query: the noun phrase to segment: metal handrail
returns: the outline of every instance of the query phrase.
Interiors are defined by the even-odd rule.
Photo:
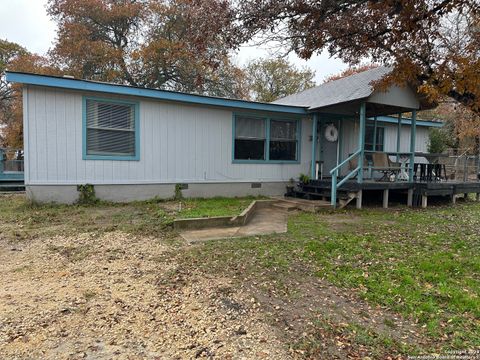
[[[361,166],[357,166],[357,168],[353,170],[349,173],[337,184],[338,176],[338,171],[346,164],[350,161],[357,157],[362,153],[362,149],[358,149],[357,151],[352,154],[339,164],[330,171],[332,177],[331,200],[331,204],[334,208],[336,207],[337,193],[337,188],[344,184],[347,180],[360,171]]]
[[[361,151],[361,149],[358,150],[352,154],[339,164],[331,170],[330,169],[330,173],[332,176],[334,172],[339,172],[337,171],[347,163],[357,156],[360,155]]]

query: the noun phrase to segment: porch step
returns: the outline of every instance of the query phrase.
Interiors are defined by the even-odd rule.
[[[297,199],[301,199],[303,194],[304,195],[305,195],[313,197],[323,197],[330,198],[331,196],[331,192],[329,191],[320,192],[304,191],[300,190],[302,191],[296,191],[294,192],[295,194],[301,196]],[[350,192],[341,190],[337,190],[337,199],[347,200],[350,196]],[[306,199],[309,201],[322,201],[320,200],[310,200]]]
[[[25,186],[23,181],[0,181],[0,191],[23,191],[25,190]]]
[[[357,198],[357,194],[354,192],[349,192],[347,195],[347,197],[338,198],[338,208],[341,209],[348,205],[350,202]]]
[[[285,210],[288,212],[292,211],[297,210],[297,206],[288,202],[280,201],[278,202],[273,204],[272,207],[277,208],[284,210]]]
[[[274,206],[276,205],[280,208],[287,209],[287,211],[292,211],[297,209],[309,212],[315,212],[321,209],[326,209],[332,207],[328,201],[318,200],[308,200],[299,198],[289,197],[285,197],[277,202]]]

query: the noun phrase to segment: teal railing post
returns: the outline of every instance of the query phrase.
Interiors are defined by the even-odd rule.
[[[409,177],[409,182],[413,182],[414,172],[413,174],[414,168],[415,153],[416,143],[416,110],[413,110],[412,113],[411,127],[410,150],[410,156]]]
[[[332,173],[332,180],[331,199],[331,204],[334,209],[336,208],[337,196],[337,171],[335,171],[333,175]]]
[[[396,156],[396,161],[398,165],[399,162],[400,144],[401,140],[401,136],[402,120],[402,113],[399,113],[398,115],[397,134]]]
[[[316,153],[317,135],[318,117],[318,113],[314,113],[312,123],[313,121],[312,128],[312,144],[311,165],[311,179],[315,179],[316,177]]]
[[[365,138],[366,116],[366,103],[364,102],[363,101],[360,107],[360,116],[359,123],[360,121],[359,134],[359,148],[360,152],[359,154],[358,165],[360,168],[358,173],[357,182],[362,184],[363,180],[364,157],[365,147]]]
[[[374,116],[374,125],[373,142],[373,146],[372,150],[375,151],[376,151],[376,147],[377,143],[376,141],[377,137],[377,116]]]

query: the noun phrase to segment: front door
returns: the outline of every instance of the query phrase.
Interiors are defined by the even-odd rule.
[[[338,137],[339,135],[337,122],[326,122],[323,126],[319,127],[319,131],[320,131],[318,135],[321,143],[320,150],[320,158],[323,163],[323,178],[331,176],[330,171],[337,165],[338,151]]]

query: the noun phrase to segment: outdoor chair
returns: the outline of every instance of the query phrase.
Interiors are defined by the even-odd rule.
[[[372,170],[381,172],[384,175],[376,181],[390,181],[390,176],[393,175],[397,176],[401,169],[401,165],[399,163],[393,162],[390,160],[387,153],[379,152],[373,152],[372,155],[373,165]]]
[[[358,166],[358,157],[355,157],[351,160],[349,160],[349,170],[351,171],[355,170]],[[364,155],[363,168],[364,172],[369,170],[370,168],[368,158],[365,156]],[[349,154],[350,157],[353,154]]]

